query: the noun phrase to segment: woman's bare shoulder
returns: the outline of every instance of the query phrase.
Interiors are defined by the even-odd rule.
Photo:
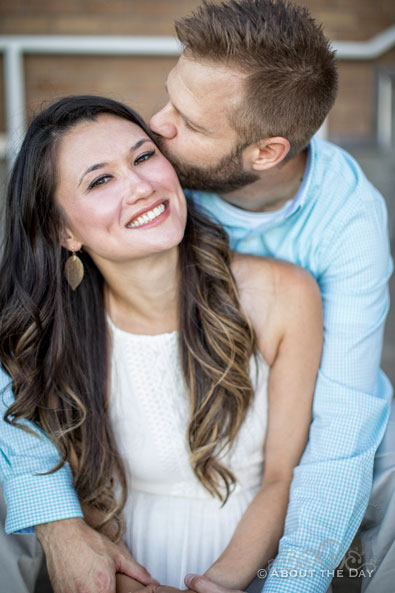
[[[245,299],[247,295],[254,300],[265,298],[269,299],[272,296],[278,297],[289,291],[293,292],[295,297],[300,291],[303,293],[316,292],[318,289],[316,282],[310,273],[301,267],[283,260],[246,254],[233,253],[231,268],[241,297]]]
[[[281,339],[285,329],[295,316],[304,318],[308,314],[309,308],[315,309],[321,306],[320,292],[317,283],[309,272],[297,265],[278,259],[242,254],[233,254],[232,270],[238,290],[241,303],[255,330],[261,350],[269,348],[269,352],[273,355],[276,345]]]

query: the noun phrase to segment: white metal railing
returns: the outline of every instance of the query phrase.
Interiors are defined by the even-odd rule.
[[[337,52],[337,57],[341,59],[362,60],[367,60],[376,58],[388,51],[395,45],[395,24],[389,28],[373,37],[372,39],[362,42],[336,41],[331,44]]]
[[[394,111],[395,67],[391,69],[382,68],[378,73],[377,80],[377,141],[380,148],[385,149],[391,148],[393,140],[394,126],[393,115]]]
[[[24,55],[29,53],[40,54],[109,55],[138,56],[144,55],[175,56],[181,52],[181,47],[175,38],[162,36],[32,36],[6,35],[0,37],[0,51],[4,53],[6,113],[6,140],[2,138],[1,146],[7,145],[6,152],[10,161],[18,149],[25,131],[25,120]],[[362,42],[336,41],[332,43],[339,59],[356,60],[367,60],[375,58],[392,48],[395,44],[395,25],[368,41]],[[388,130],[392,130],[392,101],[393,85],[387,82],[378,85],[378,104],[383,111],[383,123],[378,123],[378,141],[384,147],[393,141]],[[326,124],[318,131],[321,137],[326,137]]]

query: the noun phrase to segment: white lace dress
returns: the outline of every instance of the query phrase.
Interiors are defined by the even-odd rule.
[[[113,336],[112,378],[110,416],[118,447],[126,468],[128,485],[128,497],[124,513],[126,527],[125,542],[135,558],[161,583],[185,589],[183,581],[185,575],[190,572],[203,573],[220,555],[229,541],[243,513],[260,485],[263,471],[263,450],[267,419],[267,385],[268,367],[262,358],[258,357],[258,370],[253,360],[251,364],[251,377],[256,388],[254,400],[231,451],[221,459],[234,473],[237,479],[237,486],[224,506],[209,494],[193,474],[189,462],[186,432],[189,416],[188,396],[183,380],[178,349],[178,333],[174,332],[152,336],[131,334],[116,328],[110,323]]]

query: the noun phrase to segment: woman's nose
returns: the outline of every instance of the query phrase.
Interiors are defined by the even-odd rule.
[[[163,109],[158,112],[151,118],[150,123],[150,127],[152,131],[161,136],[168,139],[173,139],[177,134],[177,129],[172,116],[172,106],[168,103]]]
[[[135,177],[130,184],[130,191],[127,192],[126,199],[127,203],[131,204],[141,199],[148,198],[154,193],[154,189],[151,183],[147,179],[139,178],[136,181]]]

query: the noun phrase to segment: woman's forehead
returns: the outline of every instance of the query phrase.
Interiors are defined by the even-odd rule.
[[[144,130],[137,124],[123,118],[109,114],[101,114],[93,120],[84,120],[79,122],[64,135],[60,141],[57,154],[58,165],[61,171],[64,167],[68,170],[81,169],[92,165],[96,162],[107,162],[135,148],[140,143],[151,140]]]

